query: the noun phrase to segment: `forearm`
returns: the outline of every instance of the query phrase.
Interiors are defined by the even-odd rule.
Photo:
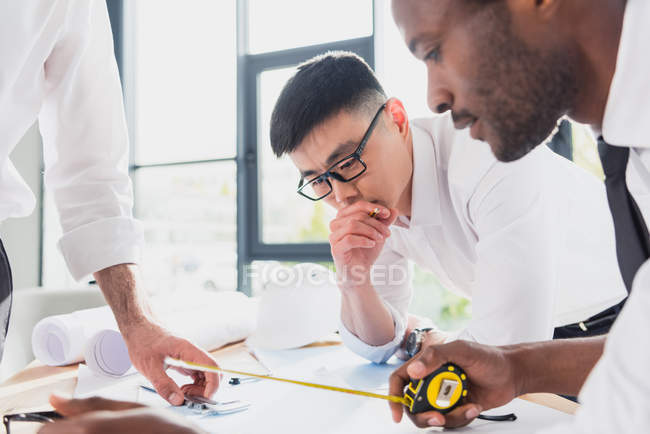
[[[538,343],[522,344],[506,347],[513,369],[519,395],[527,393],[545,392],[577,396],[587,377],[603,352],[606,335],[592,338],[558,340]]]
[[[152,321],[152,314],[147,301],[147,297],[143,290],[142,286],[139,282],[139,274],[137,265],[133,264],[118,264],[96,272],[93,275],[97,282],[114,314],[119,327],[123,334],[128,334],[129,329],[137,325]]]
[[[390,312],[386,307],[382,299],[372,286],[368,284],[367,286],[355,288],[354,290],[342,290],[341,318],[343,323],[348,330],[364,342],[370,345],[379,346],[386,344],[394,339],[395,335],[395,326],[394,321]]]

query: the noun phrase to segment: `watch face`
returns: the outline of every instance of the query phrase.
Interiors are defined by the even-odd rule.
[[[409,356],[409,357],[413,357],[418,351],[419,350],[418,339],[418,334],[420,334],[416,331],[413,331],[408,335],[405,346],[406,352]]]

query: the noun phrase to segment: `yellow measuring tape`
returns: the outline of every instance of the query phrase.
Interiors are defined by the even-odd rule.
[[[411,403],[404,398],[392,395],[386,395],[363,391],[302,381],[252,373],[206,365],[165,357],[165,363],[169,366],[178,367],[193,370],[208,372],[220,373],[220,372],[277,381],[289,383],[303,386],[334,391],[380,399],[399,403],[407,406]]]

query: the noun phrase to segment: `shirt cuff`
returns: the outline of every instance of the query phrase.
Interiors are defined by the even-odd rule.
[[[385,363],[399,348],[402,342],[406,328],[406,320],[402,318],[396,310],[389,303],[384,303],[393,318],[395,334],[393,340],[381,346],[374,346],[367,344],[347,329],[347,328],[340,319],[339,332],[343,342],[349,349],[362,357],[375,363]]]
[[[138,263],[141,259],[144,242],[144,231],[140,222],[130,217],[114,217],[100,220],[84,225],[64,234],[57,244],[63,256],[73,278],[78,281],[95,272],[114,265],[129,263]]]

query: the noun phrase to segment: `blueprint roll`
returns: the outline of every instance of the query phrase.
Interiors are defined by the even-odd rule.
[[[32,350],[37,359],[50,366],[60,366],[84,361],[84,348],[89,338],[102,330],[117,330],[117,325],[110,309],[106,306],[78,311],[72,313],[47,317],[37,323],[33,330],[32,337]]]
[[[152,301],[152,308],[165,327],[178,337],[185,338],[206,351],[212,351],[230,343],[246,339],[255,330],[257,317],[258,301],[250,298],[240,292],[205,293],[198,297],[193,297],[182,300],[164,298]],[[100,374],[117,377],[134,372],[128,353],[127,347],[120,333],[114,330],[101,330],[89,339],[85,347],[84,356],[87,366],[93,371]]]
[[[98,332],[90,338],[86,344],[84,351],[84,358],[88,367],[94,372],[113,377],[119,377],[128,373],[132,367],[126,344],[119,332],[115,330],[106,329]]]
[[[108,306],[44,318],[35,327],[32,334],[32,349],[37,359],[50,366],[58,366],[84,361],[94,373],[111,376],[121,376],[129,373],[132,366],[125,341],[119,331],[112,312]],[[153,297],[150,306],[159,322],[176,336],[185,338],[207,351],[214,350],[229,343],[246,339],[256,328],[258,301],[250,298],[240,292],[187,291],[181,294]]]

